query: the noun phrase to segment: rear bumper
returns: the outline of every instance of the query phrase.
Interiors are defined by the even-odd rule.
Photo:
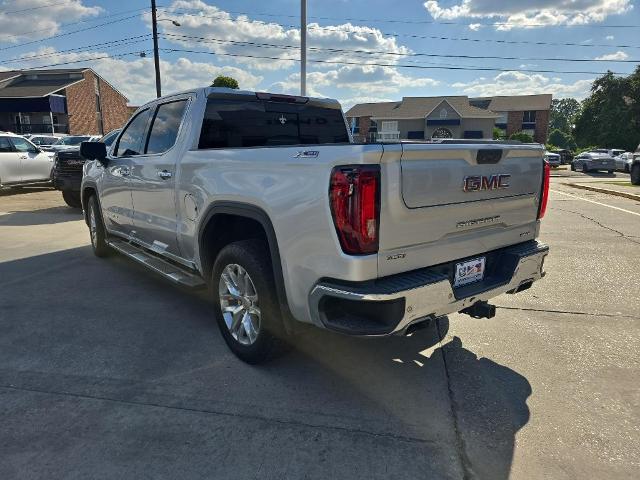
[[[318,283],[312,290],[309,298],[311,313],[316,324],[325,328],[349,334],[373,336],[403,333],[410,324],[429,318],[433,318],[462,310],[479,301],[486,301],[503,293],[513,293],[528,288],[531,284],[544,276],[543,269],[544,260],[549,250],[547,246],[535,241],[528,242],[486,253],[487,263],[485,278],[479,282],[454,289],[452,280],[454,265],[465,258],[444,264],[366,282],[344,282],[328,280]]]

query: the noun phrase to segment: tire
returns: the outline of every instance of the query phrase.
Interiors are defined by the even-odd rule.
[[[66,191],[62,191],[62,195],[65,202],[68,206],[77,209],[82,208],[81,200],[80,196],[80,192],[70,191],[64,190]]]
[[[582,170],[581,168],[582,173],[589,173],[589,170],[587,166],[587,163],[583,163],[582,166]]]
[[[640,185],[640,163],[635,163],[631,165],[630,180],[633,185]]]
[[[608,174],[613,174],[614,172],[614,170],[608,170]]]
[[[629,165],[625,164],[624,169],[624,173],[630,173],[630,170]]]
[[[256,240],[244,240],[227,245],[222,249],[217,257],[212,270],[211,289],[214,302],[214,311],[220,331],[225,341],[234,354],[243,361],[250,364],[260,364],[281,355],[287,351],[289,347],[281,318],[281,312],[275,287],[269,252],[263,242]]]
[[[576,168],[574,163],[571,163],[570,166],[570,170],[572,171],[576,171]]]
[[[112,252],[106,242],[106,233],[99,206],[95,195],[91,195],[87,203],[87,222],[89,227],[91,243],[94,254],[98,257],[106,257]]]

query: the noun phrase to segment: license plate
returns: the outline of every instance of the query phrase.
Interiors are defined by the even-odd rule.
[[[486,257],[482,257],[475,259],[463,262],[457,263],[455,268],[454,287],[462,286],[482,280],[484,276]]]

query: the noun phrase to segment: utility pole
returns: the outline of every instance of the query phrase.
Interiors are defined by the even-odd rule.
[[[160,65],[159,59],[158,40],[157,28],[156,7],[156,0],[151,0],[152,27],[153,38],[154,54],[155,71],[156,87],[157,97],[162,97],[161,88]]]
[[[307,0],[301,0],[301,96],[306,96],[306,74],[307,52],[307,46],[306,48],[307,40]]]

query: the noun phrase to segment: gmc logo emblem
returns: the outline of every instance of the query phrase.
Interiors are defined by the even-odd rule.
[[[496,190],[509,188],[510,184],[509,185],[510,174],[494,174],[496,175],[484,176],[468,176],[464,178],[463,185],[463,190],[466,192],[472,192],[488,190]]]

